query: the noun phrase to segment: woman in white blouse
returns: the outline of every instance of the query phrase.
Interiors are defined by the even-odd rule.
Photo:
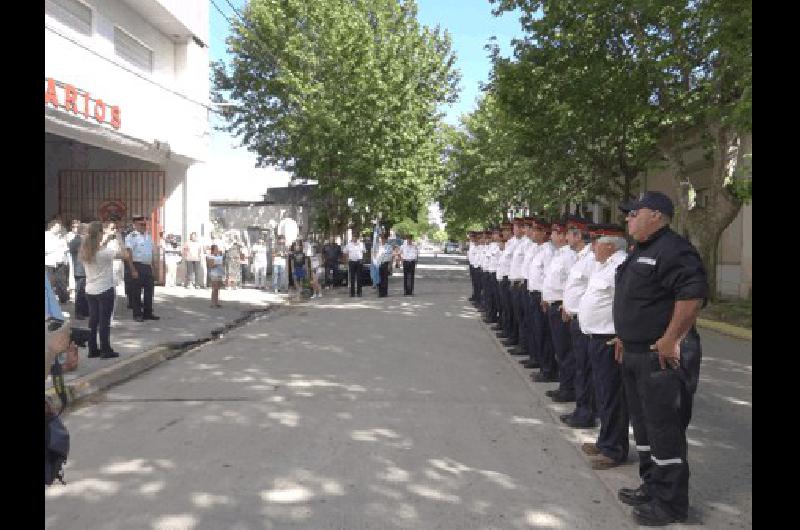
[[[121,233],[105,232],[102,222],[94,221],[89,226],[86,236],[82,242],[78,257],[84,265],[86,276],[86,286],[85,290],[89,305],[89,324],[91,335],[88,343],[89,357],[111,358],[118,357],[118,353],[112,350],[110,343],[110,326],[115,297],[113,264],[115,259],[122,259],[122,254],[118,247],[114,246],[112,242],[123,239]],[[97,338],[99,332],[99,349]]]

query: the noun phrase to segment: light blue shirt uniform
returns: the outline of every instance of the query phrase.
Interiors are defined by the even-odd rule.
[[[125,246],[131,250],[133,261],[149,265],[152,265],[153,253],[153,241],[149,235],[144,235],[134,231],[129,234],[125,239]]]

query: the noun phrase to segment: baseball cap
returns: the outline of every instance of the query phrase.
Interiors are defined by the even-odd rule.
[[[668,196],[661,192],[655,191],[648,191],[641,194],[638,199],[618,205],[621,211],[626,213],[632,210],[637,210],[643,208],[647,208],[655,211],[659,211],[671,217],[674,215],[674,208],[672,200]]]

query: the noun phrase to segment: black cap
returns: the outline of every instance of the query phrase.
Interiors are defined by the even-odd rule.
[[[655,191],[649,191],[641,194],[637,200],[627,202],[619,205],[619,209],[626,213],[632,210],[637,210],[641,208],[647,208],[655,211],[659,211],[671,217],[674,215],[674,208],[672,200],[668,196],[661,192]]]

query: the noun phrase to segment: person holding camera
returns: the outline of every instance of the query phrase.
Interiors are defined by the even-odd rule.
[[[82,241],[78,256],[84,267],[86,278],[85,290],[89,308],[89,322],[90,334],[88,342],[88,357],[99,357],[105,359],[119,357],[118,353],[112,350],[110,342],[110,326],[115,297],[113,267],[114,259],[121,259],[123,255],[119,249],[107,247],[110,241],[121,239],[121,234],[108,233],[104,231],[103,223],[95,221],[89,224],[86,235]]]

